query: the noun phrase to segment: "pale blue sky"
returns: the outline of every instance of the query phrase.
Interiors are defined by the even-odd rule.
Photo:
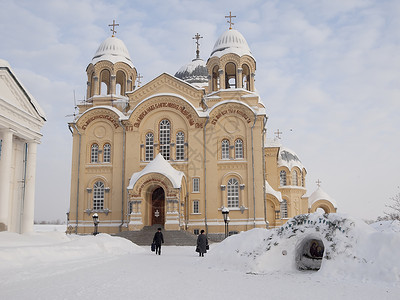
[[[73,90],[78,100],[84,98],[86,85],[86,68],[101,42],[111,35],[108,25],[115,19],[119,25],[116,35],[125,42],[135,66],[147,82],[164,72],[173,74],[196,55],[193,36],[198,32],[204,37],[201,41],[201,58],[207,60],[215,41],[229,27],[224,16],[231,12],[237,16],[234,27],[244,35],[257,62],[256,87],[267,108],[269,139],[278,128],[283,132],[282,144],[297,153],[308,171],[307,186],[310,193],[315,190],[317,178],[322,181],[322,188],[338,203],[339,211],[363,218],[372,218],[383,214],[384,204],[399,191],[400,149],[400,1],[378,1],[346,0],[340,1],[303,0],[297,1],[107,1],[102,0],[56,1],[20,1],[0,0],[0,24],[2,31],[0,58],[8,61],[19,78],[46,112],[48,121],[42,131],[44,136],[38,150],[37,185],[35,218],[39,220],[64,219],[69,207],[71,152],[71,135],[66,125],[71,119],[64,116],[73,113]]]

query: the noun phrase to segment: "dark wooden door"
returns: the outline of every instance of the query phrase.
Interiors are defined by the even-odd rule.
[[[154,191],[152,195],[152,225],[158,224],[163,225],[164,225],[165,221],[165,213],[164,215],[165,207],[165,196],[164,191],[161,187],[154,190]]]

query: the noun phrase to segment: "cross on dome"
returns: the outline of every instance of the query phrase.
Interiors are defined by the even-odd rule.
[[[115,29],[116,26],[119,26],[119,24],[115,23],[115,20],[113,20],[113,24],[111,24],[107,25],[113,28],[109,30],[111,30],[113,34],[112,33],[112,37],[115,37],[115,33],[117,32]]]
[[[319,188],[322,182],[318,179],[316,182],[318,186]]]
[[[275,136],[279,139],[281,139],[280,134],[284,133],[282,132],[278,129],[277,130],[277,131],[273,133],[277,135]]]
[[[199,56],[199,45],[200,47],[199,40],[200,38],[204,38],[198,33],[196,33],[196,35],[191,39],[196,39],[197,50],[196,51],[196,59],[197,59],[201,58]]]
[[[143,76],[139,73],[137,77],[137,82],[139,88],[141,83],[141,78],[143,78]]]
[[[236,18],[236,16],[232,16],[231,11],[230,12],[229,16],[225,16],[225,18],[229,18],[229,21],[226,22],[230,24],[229,30],[230,29],[232,29],[232,25],[234,25],[233,21],[232,23],[232,18]]]

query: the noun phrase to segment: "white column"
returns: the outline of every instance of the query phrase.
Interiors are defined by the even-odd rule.
[[[12,160],[13,138],[13,134],[10,130],[6,130],[0,133],[0,139],[2,140],[0,162],[0,230],[6,230],[9,226],[9,214],[10,192],[10,186],[11,170]]]
[[[28,145],[27,163],[26,168],[25,189],[24,208],[23,212],[22,229],[22,233],[30,232],[33,231],[34,217],[34,209],[35,187],[36,164],[37,142],[29,142]]]

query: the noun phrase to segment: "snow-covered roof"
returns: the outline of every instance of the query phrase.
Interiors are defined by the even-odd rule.
[[[282,202],[283,201],[281,192],[279,192],[273,189],[270,185],[266,179],[265,184],[266,193],[269,194],[273,195],[274,197],[278,199],[279,202]]]
[[[152,161],[142,170],[133,174],[130,180],[129,185],[126,189],[132,189],[137,181],[143,176],[147,174],[154,173],[162,174],[169,179],[174,188],[180,188],[182,179],[184,175],[184,173],[173,168],[170,163],[166,161],[160,152],[153,161]]]
[[[275,139],[265,139],[265,141],[264,146],[267,147],[281,147],[282,143],[281,145],[281,140],[277,138],[273,138]]]
[[[201,58],[198,58],[194,59],[189,63],[180,68],[176,73],[175,76],[176,77],[196,86],[203,87],[207,85],[208,83],[208,71],[205,63],[204,60],[200,59]]]
[[[100,61],[105,60],[109,61],[114,64],[118,62],[123,62],[127,64],[133,68],[134,66],[132,62],[128,51],[123,41],[113,36],[108,38],[104,41],[101,44],[97,50],[92,60],[93,65]]]
[[[112,111],[118,115],[120,121],[121,120],[128,120],[129,118],[129,116],[124,115],[120,110],[115,107],[106,105],[98,105],[100,106],[95,106],[88,109],[82,114],[78,115],[76,118],[75,122],[76,122],[84,115],[93,110],[98,109],[106,109]]]
[[[217,40],[211,53],[210,57],[215,56],[220,57],[225,54],[232,53],[236,54],[240,56],[247,55],[253,57],[247,42],[243,36],[240,32],[234,29],[229,29],[222,34]]]
[[[336,201],[332,198],[324,191],[323,191],[321,187],[318,187],[309,197],[308,201],[309,203],[309,207],[310,207],[316,202],[320,200],[326,200],[332,203],[332,204],[336,209],[337,207]]]
[[[289,168],[287,169],[292,170],[293,167],[298,167],[301,171],[304,167],[299,158],[295,152],[287,148],[283,147],[281,147],[279,151],[278,158],[278,166],[281,167],[283,166]]]

